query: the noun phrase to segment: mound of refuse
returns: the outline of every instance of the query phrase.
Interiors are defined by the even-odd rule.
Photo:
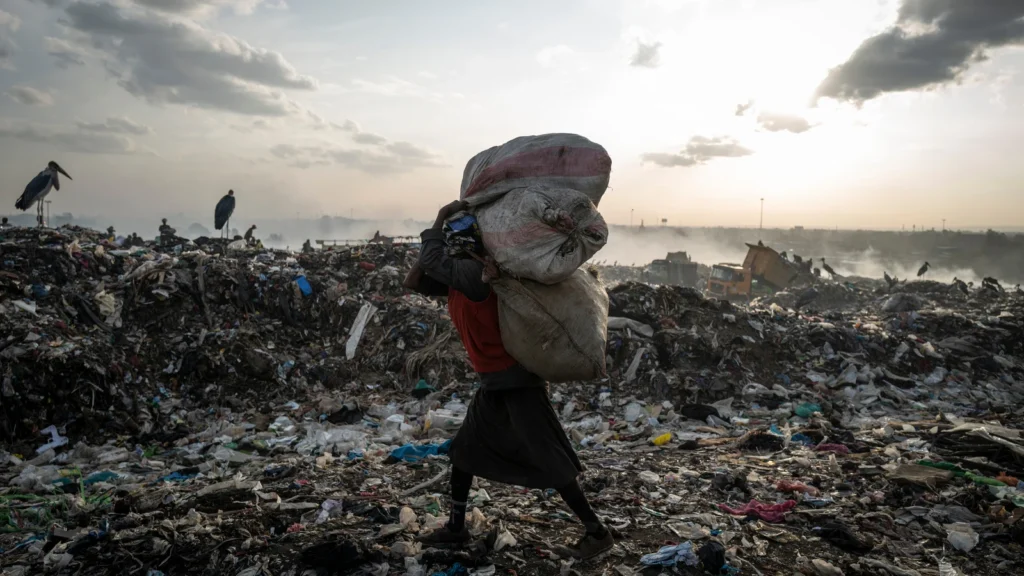
[[[529,490],[476,479],[469,501],[470,545],[460,550],[428,548],[415,541],[447,520],[448,440],[458,431],[478,384],[441,303],[404,292],[400,282],[419,254],[417,245],[362,245],[300,255],[218,242],[124,245],[84,228],[14,229],[0,231],[0,318],[3,377],[0,406],[0,551],[3,574],[281,575],[350,574],[657,574],[661,573],[882,575],[1016,573],[1024,560],[1024,416],[1024,299],[1000,292],[888,291],[883,282],[820,287],[822,299],[797,311],[780,297],[744,305],[706,297],[695,289],[626,281],[609,289],[605,378],[549,386],[552,404],[587,470],[580,480],[594,507],[619,542],[613,554],[582,566],[560,554],[582,531],[554,491]]]

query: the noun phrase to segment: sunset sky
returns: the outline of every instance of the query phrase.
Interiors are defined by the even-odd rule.
[[[908,226],[997,227],[1024,226],[1024,3],[1001,0],[522,0],[516,2],[291,0],[0,0],[0,182],[9,214],[24,186],[52,158],[75,178],[50,196],[53,211],[87,215],[208,214],[228,188],[236,190],[239,217],[336,214],[370,218],[423,218],[457,196],[463,167],[475,152],[523,134],[577,132],[605,146],[613,158],[612,184],[599,209],[613,223],[667,218],[670,224],[701,226],[757,226],[759,199],[765,197],[765,225],[855,228]]]

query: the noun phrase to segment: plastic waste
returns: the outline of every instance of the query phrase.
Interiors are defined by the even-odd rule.
[[[819,404],[811,403],[801,403],[793,412],[798,416],[802,418],[810,418],[813,414],[817,412],[821,412],[822,408]]]
[[[424,423],[424,428],[427,430],[434,428],[445,430],[456,430],[460,428],[465,418],[465,414],[456,414],[450,410],[440,409],[428,411]]]
[[[973,529],[970,524],[959,522],[957,523],[949,524],[945,526],[947,533],[947,541],[955,548],[963,552],[969,552],[976,547],[979,542],[980,537]]]
[[[46,451],[66,445],[68,442],[68,438],[60,435],[55,425],[50,425],[39,432],[43,435],[50,434],[50,441],[36,449],[36,454],[41,454]]]
[[[671,442],[672,438],[673,437],[671,433],[665,433],[653,439],[652,442],[655,446],[662,446]]]
[[[635,402],[632,402],[627,405],[625,409],[624,418],[626,422],[633,422],[637,421],[640,417],[643,411],[643,407],[639,404]]]
[[[697,566],[700,562],[693,549],[693,545],[689,540],[675,545],[665,546],[661,548],[655,553],[643,555],[640,560],[642,564],[650,566],[675,566],[681,563],[687,566]]]

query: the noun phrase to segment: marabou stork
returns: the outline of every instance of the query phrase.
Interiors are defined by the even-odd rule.
[[[72,180],[69,174],[65,171],[54,161],[50,161],[45,169],[29,182],[23,193],[16,202],[16,208],[25,212],[33,203],[36,203],[37,213],[37,223],[41,228],[45,223],[43,202],[52,189],[60,189],[58,173],[65,175],[68,179]]]
[[[821,258],[822,265],[822,269],[829,274],[833,279],[838,275],[831,266],[827,264],[824,258]]]
[[[217,204],[215,210],[215,228],[218,230],[224,230],[224,238],[230,231],[229,220],[235,208],[235,200],[233,190],[229,190],[228,194],[224,196]]]
[[[926,261],[922,267],[921,267],[917,273],[917,276],[920,277],[927,273],[929,271],[930,267],[930,263]]]

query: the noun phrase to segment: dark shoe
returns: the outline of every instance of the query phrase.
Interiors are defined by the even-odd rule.
[[[426,535],[416,537],[415,540],[429,547],[439,545],[443,546],[460,545],[467,543],[470,539],[470,535],[467,528],[463,527],[462,531],[456,532],[452,531],[448,525],[446,525]]]
[[[562,552],[578,560],[582,561],[591,559],[601,555],[609,551],[613,548],[615,542],[611,532],[606,529],[604,534],[601,538],[591,534],[585,534],[577,543],[574,547],[562,547]]]

